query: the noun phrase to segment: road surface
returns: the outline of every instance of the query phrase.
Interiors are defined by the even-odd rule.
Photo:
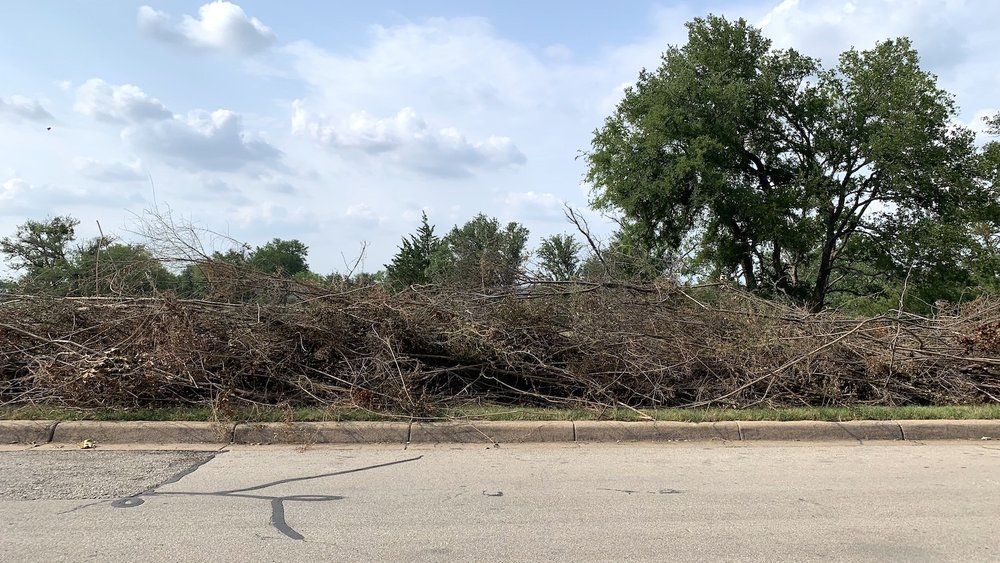
[[[73,450],[53,447],[0,451],[0,561],[320,561],[727,561],[886,561],[1000,561],[1000,442],[957,443],[775,444],[738,445],[711,443],[668,444],[471,446],[231,447],[218,452]]]

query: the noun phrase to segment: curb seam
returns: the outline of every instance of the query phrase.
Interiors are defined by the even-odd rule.
[[[578,442],[577,433],[575,422],[576,421],[571,421],[573,439],[572,440],[574,443]]]
[[[49,427],[47,433],[45,443],[51,443],[53,440],[56,428],[61,422],[57,420]]]

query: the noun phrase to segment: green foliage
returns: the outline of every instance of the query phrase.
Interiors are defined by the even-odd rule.
[[[54,290],[69,280],[72,274],[68,256],[71,252],[70,245],[75,237],[75,227],[80,223],[77,219],[67,216],[58,216],[44,221],[29,220],[17,227],[15,236],[0,239],[0,251],[13,268],[22,271],[24,278],[32,280],[35,288],[46,291]]]
[[[98,238],[89,242],[75,252],[72,261],[72,280],[67,289],[70,294],[83,296],[96,295],[110,296],[114,295],[131,296],[151,295],[175,288],[177,284],[177,278],[172,274],[142,245],[114,243],[105,238]]]
[[[581,264],[579,256],[583,246],[572,234],[556,234],[542,239],[536,252],[539,260],[539,275],[545,279],[557,281],[566,281],[579,277],[581,270]]]
[[[466,287],[479,287],[484,288],[509,286],[515,283],[527,258],[526,244],[529,234],[528,229],[516,222],[511,222],[502,228],[498,219],[479,214],[461,227],[456,226],[445,236],[431,258],[431,263],[428,270],[431,280],[437,283]]]
[[[820,311],[837,285],[876,266],[867,260],[868,246],[889,240],[909,241],[906,270],[924,261],[946,267],[958,256],[923,256],[927,235],[961,225],[969,218],[957,211],[987,204],[991,195],[975,179],[973,137],[969,131],[951,125],[956,112],[952,97],[938,87],[934,76],[920,69],[918,56],[907,39],[885,41],[866,51],[845,51],[836,67],[825,71],[818,62],[791,49],[775,50],[761,32],[744,22],[711,16],[688,23],[688,44],[667,49],[656,72],[643,70],[616,110],[594,136],[588,172],[597,208],[619,212],[624,218],[623,234],[652,248],[663,245],[676,250],[687,236],[700,240],[696,260],[762,294],[785,294]],[[895,281],[901,276],[899,267],[891,273]]]
[[[78,220],[71,217],[57,217],[46,221],[28,220],[18,228],[14,238],[6,238],[0,241],[0,249],[15,268],[24,271],[17,284],[22,290],[60,295],[87,296],[128,296],[151,295],[177,286],[177,280],[143,245],[115,243],[108,237],[95,238],[76,248],[71,248]]]
[[[600,256],[591,253],[580,267],[580,274],[584,279],[605,281],[614,280],[651,281],[660,277],[667,273],[672,262],[670,255],[647,247],[643,241],[631,240],[629,232],[618,232],[610,241],[606,248],[601,251]]]
[[[286,240],[275,238],[269,242],[256,248],[248,257],[248,264],[253,269],[266,274],[276,275],[282,277],[293,277],[308,270],[306,258],[308,254],[308,246],[297,240]]]
[[[425,284],[430,282],[429,270],[432,256],[438,249],[440,245],[440,240],[434,233],[434,227],[429,224],[427,215],[423,212],[421,224],[415,234],[403,239],[398,251],[390,263],[385,266],[385,278],[394,287],[405,287],[417,284]]]

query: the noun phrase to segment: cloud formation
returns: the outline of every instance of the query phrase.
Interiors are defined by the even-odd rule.
[[[514,215],[520,218],[539,220],[553,220],[564,221],[563,206],[563,201],[553,193],[545,192],[525,191],[527,192],[509,192],[504,199],[504,203]]]
[[[84,158],[74,159],[74,170],[83,177],[100,182],[126,182],[145,181],[148,177],[143,173],[142,163],[138,160],[128,163],[115,161],[107,162]]]
[[[19,95],[13,95],[9,97],[0,97],[0,114],[7,114],[33,121],[43,122],[52,120],[53,116],[37,100]]]
[[[21,194],[31,189],[31,186],[21,178],[10,178],[1,184],[0,185],[0,201],[4,201],[9,202],[16,199]]]
[[[245,131],[242,115],[222,108],[211,112],[196,110],[185,115],[175,114],[157,99],[149,96],[140,87],[128,84],[112,85],[99,78],[91,78],[77,89],[75,110],[101,121],[124,125],[120,135],[132,148],[155,160],[159,160],[190,170],[235,171],[255,166],[275,167],[279,165],[283,152],[267,142],[256,138]],[[104,181],[127,181],[144,178],[137,168],[119,163],[105,164],[87,161],[77,162],[77,171],[87,177]]]
[[[480,170],[496,169],[524,164],[525,156],[508,137],[492,136],[480,141],[471,141],[453,127],[434,129],[411,108],[403,108],[394,117],[376,118],[365,112],[354,112],[345,119],[337,121],[323,114],[310,112],[299,99],[293,103],[292,129],[337,152],[360,152],[374,157],[385,155],[388,159],[409,170],[435,177],[467,177]]]
[[[150,97],[138,87],[130,84],[112,85],[99,78],[93,78],[88,80],[77,89],[74,109],[78,112],[102,121],[116,123],[134,123],[150,120],[159,120],[171,118],[172,114],[158,99]]]
[[[242,116],[229,110],[220,109],[212,112],[194,111],[184,116],[175,116],[170,119],[130,126],[123,130],[121,137],[137,149],[158,157],[172,164],[191,170],[235,171],[256,165],[271,167],[278,166],[282,155],[280,150],[263,140],[256,139],[244,131]]]
[[[140,7],[137,16],[139,30],[149,36],[164,42],[204,51],[217,51],[240,55],[250,55],[267,49],[275,43],[276,39],[274,32],[255,17],[249,17],[239,5],[224,1],[216,1],[200,6],[197,18],[185,14],[178,25],[173,24],[169,15],[146,5]]]

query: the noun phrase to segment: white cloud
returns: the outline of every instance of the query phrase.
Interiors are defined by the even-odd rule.
[[[387,155],[390,160],[410,170],[436,177],[457,177],[468,176],[479,170],[494,169],[523,164],[526,158],[508,137],[490,136],[484,140],[470,141],[454,127],[434,129],[411,108],[403,108],[394,117],[376,118],[365,112],[354,112],[344,120],[336,121],[323,114],[312,113],[305,108],[302,101],[296,100],[293,104],[292,126],[295,132],[309,137],[318,143],[338,152],[358,152],[373,156]]]
[[[273,193],[285,195],[292,195],[297,193],[297,189],[291,183],[284,181],[273,181],[265,184],[265,189]]]
[[[49,215],[69,214],[79,217],[83,208],[108,210],[144,204],[145,200],[141,193],[133,191],[125,191],[107,186],[87,188],[71,184],[35,184],[27,181],[20,177],[12,177],[0,184],[0,217],[16,217],[19,221],[26,217],[42,217]]]
[[[222,179],[215,177],[209,177],[202,182],[202,189],[198,192],[191,195],[192,199],[220,201],[228,203],[232,205],[248,205],[252,201],[244,195],[240,189],[234,187]]]
[[[307,232],[320,223],[319,219],[300,208],[291,208],[276,204],[270,201],[255,201],[239,208],[234,214],[240,226],[245,228],[266,225],[268,237],[293,238],[285,233],[300,233]]]
[[[426,21],[395,26],[373,26],[370,31],[370,43],[350,56],[329,52],[305,41],[296,42],[284,50],[293,56],[294,68],[331,105],[328,109],[339,115],[364,108],[382,114],[407,106],[447,108],[450,114],[467,111],[488,111],[503,107],[536,108],[545,104],[558,105],[553,99],[537,95],[550,89],[554,76],[547,73],[546,65],[522,44],[499,37],[488,21],[482,18],[431,18]],[[400,96],[414,99],[412,103],[399,103]]]
[[[54,116],[41,105],[39,101],[20,95],[13,95],[6,98],[0,96],[0,114],[8,114],[29,120],[42,122],[52,120]]]
[[[522,206],[525,205],[545,207],[561,207],[562,201],[552,193],[543,192],[539,193],[532,191],[526,192],[512,192],[507,195],[504,202],[508,205]]]
[[[249,17],[239,5],[224,1],[215,1],[201,6],[197,17],[184,15],[179,25],[174,26],[169,15],[144,5],[138,9],[137,21],[140,31],[159,40],[201,50],[211,50],[243,55],[248,55],[267,49],[275,43],[276,39],[274,32],[255,17]]]
[[[20,178],[15,178],[7,179],[0,187],[0,201],[5,201],[9,202],[15,200],[22,194],[30,190],[31,186],[27,182]]]
[[[348,207],[344,213],[345,217],[359,224],[367,226],[375,226],[380,222],[380,218],[371,206],[365,204],[356,204]]]
[[[131,84],[112,85],[99,78],[91,78],[77,89],[75,107],[76,111],[102,121],[126,125],[120,135],[133,148],[141,152],[152,160],[160,160],[191,170],[237,170],[254,165],[277,166],[283,153],[265,140],[256,138],[245,131],[242,116],[229,110],[219,109],[212,112],[197,110],[184,115],[175,115],[159,100],[148,95],[139,87]],[[122,180],[140,179],[144,177],[135,169],[120,165],[112,169],[102,163],[78,163],[79,172],[97,179],[118,178]]]
[[[946,2],[923,0],[908,1],[906,9],[900,9],[899,2],[891,0],[846,1],[784,0],[763,17],[759,23],[765,34],[779,45],[793,47],[809,55],[821,57],[827,65],[836,64],[836,55],[852,46],[861,49],[871,48],[878,41],[904,36],[914,38],[916,48],[925,56],[925,63],[941,69],[960,63],[971,54],[968,38],[963,32],[967,25],[967,17],[987,17],[961,6],[959,2]],[[987,10],[996,12],[1000,16],[1000,10]]]
[[[74,168],[77,173],[86,178],[101,182],[126,182],[145,181],[147,177],[139,159],[128,163],[115,161],[107,162],[86,158],[76,158],[74,162]]]
[[[572,50],[567,46],[560,44],[555,44],[546,47],[544,50],[544,54],[550,59],[560,61],[567,61],[572,58],[573,54]]]
[[[242,116],[229,110],[220,109],[210,113],[205,111],[194,111],[184,116],[176,116],[171,119],[132,125],[123,130],[122,137],[135,148],[174,164],[194,171],[201,170],[234,171],[256,166],[271,167],[280,167],[282,152],[266,141],[253,137],[244,130]]]
[[[158,99],[150,97],[138,87],[130,84],[112,85],[99,78],[91,78],[77,89],[74,109],[78,112],[102,121],[120,123],[132,123],[150,120],[160,120],[172,118],[172,114]]]
[[[528,219],[541,220],[564,220],[563,207],[563,200],[552,193],[544,192],[528,191],[524,192],[509,192],[504,199],[504,203],[507,207],[510,215],[518,220]]]

